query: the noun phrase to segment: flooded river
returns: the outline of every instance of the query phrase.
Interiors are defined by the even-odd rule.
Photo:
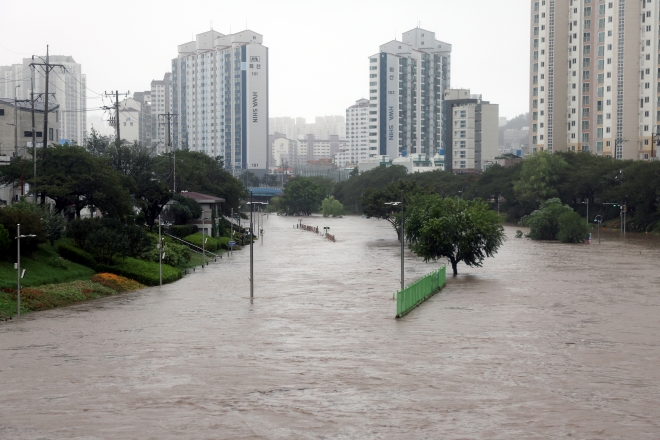
[[[482,269],[459,266],[459,275],[439,294],[401,320],[394,320],[396,306],[391,296],[399,284],[399,247],[389,223],[357,218],[305,220],[309,225],[330,226],[337,243],[292,227],[296,218],[271,216],[265,222],[265,241],[255,244],[255,300],[249,300],[249,253],[245,249],[173,284],[26,316],[19,322],[0,323],[0,439],[187,439],[191,438],[266,439],[449,439],[660,438],[660,241],[642,235],[622,241],[617,233],[603,234],[602,245],[561,245],[514,238],[516,228],[507,228],[508,240],[494,259],[488,259]],[[406,277],[411,281],[437,267],[406,254]]]

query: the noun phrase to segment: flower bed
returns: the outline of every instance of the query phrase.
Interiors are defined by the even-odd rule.
[[[134,280],[118,275],[110,273],[100,273],[92,276],[91,280],[102,285],[112,289],[117,292],[123,292],[137,290],[147,287],[146,286]]]

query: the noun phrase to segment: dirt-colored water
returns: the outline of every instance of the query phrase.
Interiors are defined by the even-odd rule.
[[[516,228],[507,228],[509,239],[495,258],[487,260],[483,268],[458,267],[460,273],[442,292],[404,318],[396,321],[392,294],[399,285],[399,247],[389,223],[357,218],[309,220],[310,225],[330,226],[338,241],[334,243],[308,232],[291,228],[298,219],[272,216],[265,223],[265,243],[255,245],[255,303],[249,301],[249,255],[247,249],[171,285],[118,296],[63,309],[31,314],[18,322],[0,324],[0,439],[153,439],[224,438],[313,439],[320,438],[449,439],[660,438],[660,240],[632,235],[624,242],[617,233],[603,234],[602,245],[566,245],[513,238]],[[407,277],[411,281],[436,267],[407,254]]]

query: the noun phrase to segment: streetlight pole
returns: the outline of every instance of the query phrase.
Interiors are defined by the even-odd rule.
[[[17,242],[17,318],[20,318],[20,310],[21,280],[22,276],[20,262],[20,238],[26,238],[37,237],[33,234],[25,235],[20,235],[20,224],[17,224],[17,238],[16,236]]]
[[[582,201],[581,204],[586,204],[587,206],[587,214],[586,216],[588,224],[589,222],[589,199],[588,197],[586,202]]]
[[[601,215],[597,215],[595,218],[595,220],[598,224],[598,238],[599,244],[601,243],[600,236],[600,231],[601,227],[602,217]]]
[[[159,264],[159,286],[162,287],[162,246],[161,225],[161,215],[159,215],[158,218],[159,225],[158,226],[158,231],[159,235],[158,242]]]
[[[233,223],[234,219],[233,208],[231,208],[231,213],[230,232],[230,241],[233,241]],[[230,246],[230,257],[233,253],[233,246]]]
[[[400,232],[401,252],[400,250],[401,258],[401,289],[403,292],[405,283],[404,267],[404,263],[405,235],[404,237],[405,229],[404,198],[404,192],[402,189],[401,194],[401,202],[388,202],[384,204],[394,206],[401,205],[401,227]]]
[[[253,202],[253,193],[254,192],[250,191],[250,203],[249,201],[250,209],[250,270],[250,295],[251,301],[253,298],[254,287],[253,278],[254,280],[253,273],[253,241],[254,233],[253,235],[254,222],[253,218],[254,210],[254,205],[257,204],[263,205],[267,205],[269,203],[261,202]]]
[[[211,218],[209,217],[203,217],[202,220],[202,242],[203,256],[202,269],[207,263],[206,264],[205,250],[205,240],[206,242],[205,233],[205,220],[207,220]]]

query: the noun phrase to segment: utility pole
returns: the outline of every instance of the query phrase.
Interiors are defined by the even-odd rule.
[[[117,165],[121,171],[121,147],[120,124],[120,110],[118,98],[120,93],[116,90],[113,94],[112,90],[110,93],[106,92],[104,93],[106,97],[112,97],[114,94],[115,100],[115,104],[111,107],[102,107],[107,110],[114,108],[115,110],[115,122],[116,140],[116,144],[119,164]],[[127,97],[129,95],[130,91],[122,95]]]
[[[43,142],[43,153],[45,158],[46,149],[48,141],[48,137],[49,133],[48,128],[49,98],[49,74],[55,67],[59,67],[65,71],[65,66],[61,64],[50,64],[49,59],[49,47],[47,44],[47,50],[46,59],[44,63],[31,63],[30,67],[34,69],[35,66],[40,66],[44,69],[45,79],[45,92],[44,115],[44,127],[42,136]],[[34,61],[35,56],[32,56],[32,60]],[[38,57],[43,61],[44,61],[42,57]]]
[[[17,157],[19,156],[18,151],[18,108],[17,89],[21,87],[20,85],[19,85],[15,87],[14,112],[14,116],[15,140],[15,156]]]
[[[173,164],[173,153],[171,139],[171,122],[173,118],[178,117],[178,114],[173,114],[168,112],[163,114],[158,114],[158,118],[164,117],[166,119],[167,129],[167,145],[168,151],[170,155],[170,186],[173,192],[175,192],[175,164]]]
[[[37,202],[36,179],[36,133],[35,114],[34,87],[34,71],[31,80],[31,116],[32,122],[31,126],[32,132],[33,161],[33,201],[36,206]]]

